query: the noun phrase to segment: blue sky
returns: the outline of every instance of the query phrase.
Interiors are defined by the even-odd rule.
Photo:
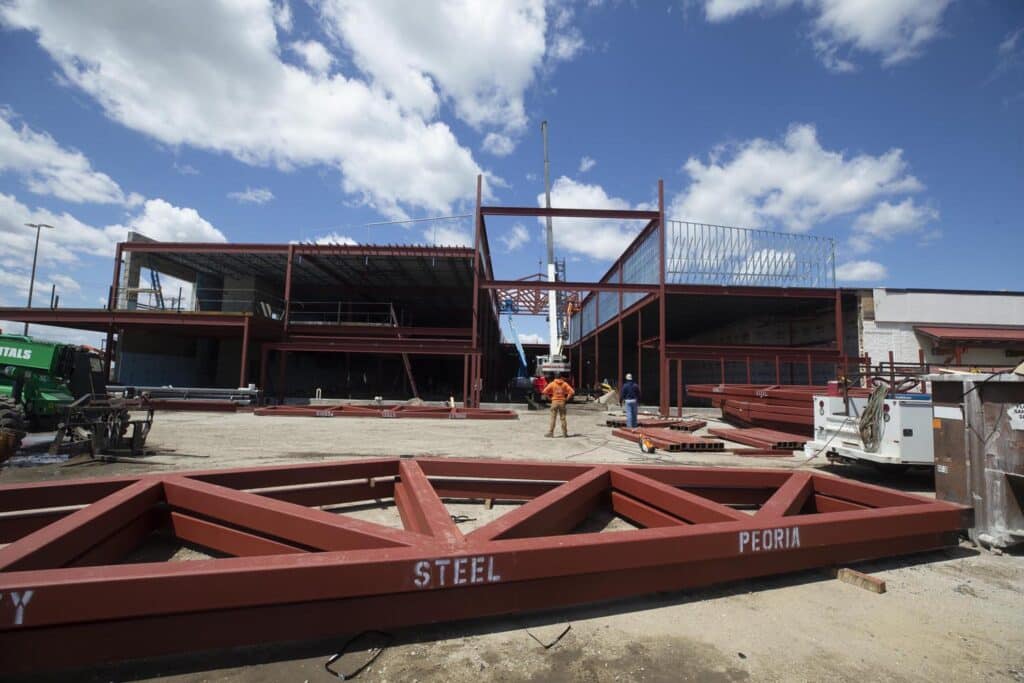
[[[542,190],[539,121],[549,120],[555,206],[640,207],[654,202],[657,179],[664,178],[670,217],[835,238],[842,285],[1024,290],[1019,254],[1024,194],[1024,4],[1008,0],[723,0],[652,2],[541,0],[417,3],[353,0],[250,0],[246,2],[0,2],[0,305],[24,302],[33,235],[22,222],[53,222],[41,249],[36,302],[45,303],[54,282],[66,306],[99,306],[109,284],[114,244],[132,228],[159,239],[255,241],[326,240],[394,243],[461,242],[470,234],[467,220],[366,229],[369,222],[467,213],[472,207],[475,174],[485,173],[490,202],[535,205]],[[559,255],[567,258],[570,280],[598,277],[639,226],[575,221],[556,223]],[[490,231],[498,274],[514,278],[536,272],[544,246],[539,222],[494,219]],[[543,334],[543,320],[520,322],[527,334]]]

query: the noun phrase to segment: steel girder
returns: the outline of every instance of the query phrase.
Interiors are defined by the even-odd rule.
[[[0,588],[0,673],[40,671],[250,644],[309,639],[379,629],[556,607],[685,588],[859,560],[931,550],[956,543],[956,532],[969,526],[970,508],[806,471],[535,463],[519,461],[383,458],[300,465],[0,486]],[[124,563],[124,557],[156,530],[214,551],[215,560]],[[477,529],[462,529],[453,520],[441,499],[493,499],[525,502]],[[323,510],[319,506],[394,498],[404,528],[394,528]],[[606,533],[570,533],[601,505],[640,528]]]

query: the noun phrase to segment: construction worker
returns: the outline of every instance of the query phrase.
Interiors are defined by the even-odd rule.
[[[549,438],[554,436],[556,417],[560,417],[563,436],[568,438],[566,404],[574,395],[574,391],[570,384],[561,376],[548,382],[543,391],[544,395],[549,397],[551,403],[549,431],[544,435]]]
[[[634,381],[631,373],[627,373],[620,394],[620,406],[624,404],[626,415],[626,424],[627,428],[636,428],[638,425],[638,411],[640,395],[640,386]]]

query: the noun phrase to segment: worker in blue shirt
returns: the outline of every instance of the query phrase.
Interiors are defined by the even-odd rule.
[[[638,425],[638,411],[640,396],[640,386],[634,381],[631,373],[627,373],[620,394],[620,406],[624,404],[625,407],[627,428],[636,428]]]

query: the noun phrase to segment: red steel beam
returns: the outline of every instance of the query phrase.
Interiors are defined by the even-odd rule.
[[[0,571],[0,591],[14,600],[0,604],[0,672],[35,671],[204,648],[328,636],[343,630],[380,628],[573,604],[938,548],[956,541],[949,536],[969,524],[970,508],[807,472],[721,468],[694,468],[388,458],[377,461],[234,470],[218,476],[237,485],[259,482],[280,492],[310,483],[327,488],[369,473],[398,478],[406,518],[423,533],[397,530],[208,483],[217,473],[191,472],[130,478],[131,483],[0,550],[8,558],[36,557],[41,547],[54,548],[53,562],[35,568]],[[127,509],[140,497],[162,490],[184,535],[244,556],[177,562],[64,568],[66,558],[123,551],[125,540],[109,541],[139,517]],[[453,534],[439,495],[446,486],[477,494],[488,484],[508,486],[530,501],[465,537]],[[646,528],[609,534],[569,532],[602,502]],[[762,515],[750,516],[702,494],[762,507]],[[69,482],[73,498],[96,493]],[[56,655],[45,644],[62,642]]]
[[[700,497],[628,471],[617,470],[612,473],[612,484],[615,489],[645,501],[681,519],[694,523],[736,521],[745,521],[748,516],[727,506],[704,499]]]
[[[755,515],[759,519],[779,518],[795,514],[803,507],[813,492],[813,481],[810,473],[806,472],[795,473],[785,484],[783,484]]]
[[[468,535],[467,540],[477,544],[488,541],[564,533],[579,524],[594,507],[599,496],[608,488],[609,472],[607,468],[595,467],[560,486],[538,497]]]
[[[93,504],[64,517],[18,541],[0,549],[0,571],[21,571],[62,566],[74,560],[107,537],[146,512],[160,500],[164,486],[162,481],[158,480],[140,480],[113,493]]]
[[[185,514],[174,510],[170,515],[171,528],[177,538],[232,556],[241,557],[260,556],[307,552],[303,548],[283,543]]]
[[[687,521],[669,514],[657,508],[618,491],[611,491],[611,503],[614,513],[633,521],[643,528],[654,528],[687,524]]]
[[[560,291],[584,291],[589,292],[606,291],[617,292],[621,291],[628,292],[655,292],[659,289],[657,284],[615,283],[601,283],[558,281],[554,283],[546,282],[511,280],[485,280],[480,282],[480,287],[484,289],[511,290],[533,290],[548,291],[553,289]]]
[[[184,477],[167,477],[164,485],[167,502],[173,507],[199,513],[205,516],[298,544],[321,550],[349,550],[373,548],[396,548],[420,544],[420,540],[408,532],[263,497],[255,494],[227,489]]]
[[[464,537],[452,519],[450,514],[417,462],[410,460],[404,460],[399,463],[399,474],[401,481],[395,485],[395,500],[407,529],[428,535],[451,547],[456,547],[464,543]]]
[[[482,215],[487,216],[547,217],[560,218],[588,218],[622,220],[656,220],[660,213],[653,211],[603,209],[583,209],[531,207],[480,206],[479,210]]]

